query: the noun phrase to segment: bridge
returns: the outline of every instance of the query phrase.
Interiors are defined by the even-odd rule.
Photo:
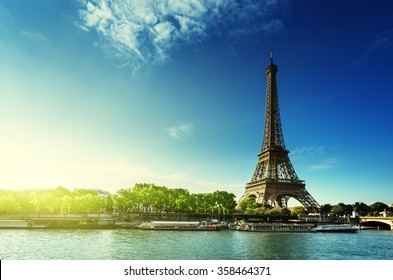
[[[392,232],[393,230],[393,217],[380,217],[364,216],[360,216],[359,219],[359,223],[361,228],[370,226],[375,227],[386,229],[389,229],[389,227]]]

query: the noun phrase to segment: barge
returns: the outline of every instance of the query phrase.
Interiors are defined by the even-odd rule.
[[[313,223],[303,223],[281,222],[262,222],[254,223],[242,222],[230,228],[234,229],[238,231],[261,232],[315,232],[314,229],[316,225]]]
[[[354,233],[358,231],[359,229],[359,228],[353,225],[347,224],[330,224],[328,225],[323,225],[317,226],[314,230],[317,232],[333,232],[350,233]]]
[[[216,224],[214,224],[206,222],[184,221],[150,221],[152,222],[143,223],[136,228],[147,230],[178,230],[199,231],[212,231],[219,230],[220,227]]]

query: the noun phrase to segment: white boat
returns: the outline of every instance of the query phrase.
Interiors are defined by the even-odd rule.
[[[28,221],[24,220],[0,220],[0,229],[10,229],[25,228],[29,228],[30,224]]]
[[[294,222],[261,222],[255,223],[241,222],[231,228],[240,231],[263,232],[314,232],[313,230],[316,225],[312,223],[298,222],[300,223]]]
[[[353,225],[347,224],[329,224],[325,225],[320,225],[313,229],[317,232],[335,232],[352,233],[356,232],[360,229],[359,228]]]
[[[30,223],[30,228],[35,229],[44,229],[49,228],[49,224],[36,224],[32,223],[31,225]]]
[[[48,224],[38,223],[33,223],[32,221],[22,220],[0,220],[0,229],[37,229],[48,228],[49,226]]]
[[[152,222],[144,223],[142,224],[137,227],[141,229],[152,230],[203,230],[208,231],[213,230],[217,230],[220,228],[216,225],[218,224],[213,224],[205,222],[183,221],[150,221]]]

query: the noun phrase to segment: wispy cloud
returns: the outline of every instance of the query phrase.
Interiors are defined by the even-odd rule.
[[[324,146],[316,146],[312,145],[310,146],[304,146],[293,149],[295,150],[290,151],[291,158],[297,160],[302,159],[313,156],[317,154],[321,154],[325,151],[326,147]]]
[[[308,167],[312,170],[318,171],[321,170],[327,170],[335,168],[340,165],[337,159],[330,158],[332,159],[326,159],[322,161],[318,164],[312,165]]]
[[[191,135],[194,128],[194,124],[188,123],[183,123],[176,126],[171,127],[167,129],[168,135],[169,136],[175,138],[181,138],[186,136]]]
[[[51,42],[51,40],[49,39],[43,34],[39,32],[35,32],[23,30],[20,31],[20,36],[23,38],[28,40],[36,44],[38,44],[44,46],[50,46]]]
[[[340,165],[339,160],[333,157],[330,149],[325,146],[321,145],[317,146],[318,145],[311,145],[309,146],[305,146],[297,148],[291,151],[290,155],[292,159],[305,164],[309,170],[318,171],[327,170],[335,168]],[[334,150],[339,149],[336,147],[332,149]]]
[[[379,50],[390,46],[391,48],[393,45],[393,28],[390,28],[385,30],[381,33],[374,37],[368,45],[365,51],[356,61],[351,64],[352,67],[357,67],[363,65],[369,58],[373,53],[378,51]]]
[[[80,0],[80,12],[81,24],[75,23],[83,29],[94,30],[101,36],[103,46],[117,58],[125,60],[124,65],[130,66],[134,72],[143,66],[159,64],[167,61],[173,48],[180,45],[198,43],[208,36],[210,31],[216,34],[223,34],[229,36],[237,36],[254,32],[275,32],[284,26],[279,16],[280,5],[288,0],[253,1],[249,0],[159,0],[129,0],[125,1],[109,0],[96,0],[84,1]]]

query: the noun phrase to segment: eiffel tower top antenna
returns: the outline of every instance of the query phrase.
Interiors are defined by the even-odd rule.
[[[273,51],[271,48],[270,53],[270,64],[273,64]]]

